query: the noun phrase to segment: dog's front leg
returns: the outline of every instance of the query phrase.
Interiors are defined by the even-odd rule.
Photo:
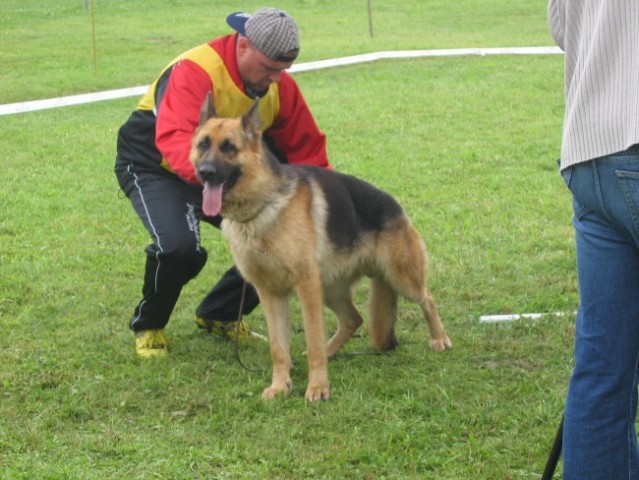
[[[267,322],[269,339],[272,361],[272,384],[262,392],[263,399],[271,399],[280,393],[290,393],[292,386],[290,375],[292,364],[290,353],[290,323],[288,311],[288,300],[286,296],[277,295],[271,292],[262,290],[258,290],[259,295]]]
[[[327,360],[323,306],[322,286],[319,271],[315,275],[311,275],[297,284],[296,290],[302,311],[307,347],[307,357],[309,369],[309,379],[305,397],[307,401],[328,400],[330,393],[327,368]]]

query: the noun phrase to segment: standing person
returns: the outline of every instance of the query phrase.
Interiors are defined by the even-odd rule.
[[[260,97],[260,116],[265,142],[281,162],[312,165],[329,168],[325,136],[318,128],[297,84],[286,71],[295,61],[300,49],[298,26],[288,14],[275,8],[261,8],[253,14],[233,13],[227,17],[227,23],[237,32],[213,40],[185,52],[169,64],[150,87],[118,134],[115,172],[120,185],[151,237],[151,244],[146,247],[146,263],[141,300],[135,308],[129,325],[136,337],[136,353],[144,357],[164,355],[168,352],[168,342],[163,332],[184,285],[201,271],[207,259],[207,253],[200,241],[200,219],[219,227],[221,218],[204,217],[201,209],[202,188],[189,161],[191,142],[199,122],[200,108],[211,91],[217,115],[233,118],[246,112],[256,97]],[[196,325],[231,340],[256,336],[238,317],[244,282],[236,269],[232,267],[197,307]],[[242,314],[250,312],[260,303],[255,290],[248,285]]]
[[[575,363],[567,393],[563,432],[563,471],[565,480],[616,480],[639,479],[639,453],[635,428],[639,363],[639,2],[635,0],[549,0],[548,19],[553,38],[565,53],[565,112],[560,165],[561,173],[573,196],[578,281],[580,292],[580,304],[576,321]]]

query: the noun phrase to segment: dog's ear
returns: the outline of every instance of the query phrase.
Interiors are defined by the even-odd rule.
[[[253,140],[257,139],[259,136],[259,130],[261,123],[259,113],[259,98],[255,98],[254,102],[246,113],[242,117],[242,126],[246,134]]]
[[[209,91],[201,108],[200,115],[200,126],[204,124],[207,120],[216,116],[215,108],[213,102],[212,92]]]

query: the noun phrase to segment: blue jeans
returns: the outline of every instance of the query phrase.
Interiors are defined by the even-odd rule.
[[[636,419],[639,352],[639,147],[635,146],[627,151],[604,157],[565,169],[561,174],[573,195],[574,223],[576,235],[577,268],[580,294],[580,304],[576,321],[575,350],[575,366],[571,377],[566,400],[563,441],[564,480],[639,480],[639,451],[635,426]]]

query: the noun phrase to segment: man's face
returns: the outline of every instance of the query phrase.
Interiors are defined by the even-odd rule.
[[[239,36],[237,47],[237,60],[239,72],[246,87],[259,94],[263,94],[271,84],[279,82],[283,71],[289,68],[293,62],[282,62],[273,60],[267,57],[254,47],[246,37]]]

